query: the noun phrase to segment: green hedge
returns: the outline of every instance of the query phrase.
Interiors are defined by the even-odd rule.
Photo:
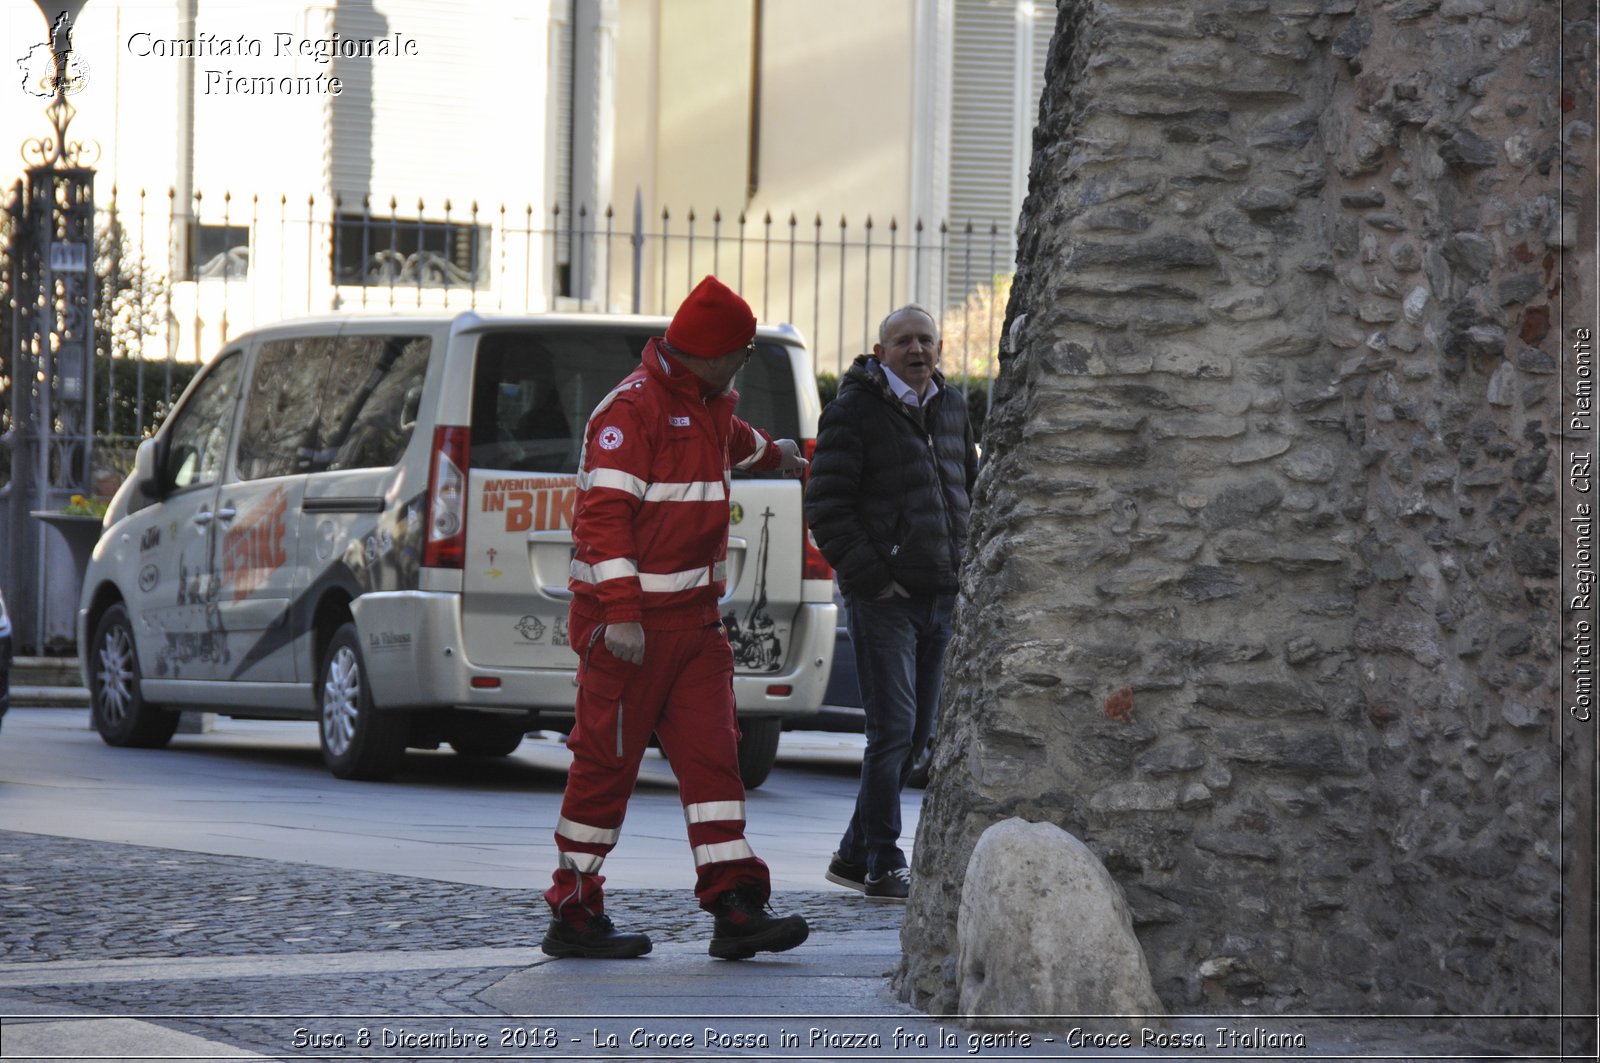
[[[991,382],[986,378],[972,378],[967,380],[957,377],[946,377],[946,386],[958,390],[966,389],[969,418],[973,426],[975,437],[981,442],[985,418],[988,410],[988,390]],[[819,394],[824,408],[836,396],[838,388],[838,376],[829,372],[818,372],[817,379]]]
[[[142,435],[148,437],[159,427],[175,401],[201,367],[199,362],[170,362],[123,357],[113,358],[106,352],[97,351],[94,358],[95,368],[96,435],[138,439]],[[141,374],[143,378],[142,396],[140,382]]]

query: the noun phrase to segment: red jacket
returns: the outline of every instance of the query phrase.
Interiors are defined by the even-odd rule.
[[[729,518],[730,468],[773,469],[783,458],[769,436],[734,415],[738,392],[704,396],[700,380],[662,350],[660,338],[653,338],[642,352],[641,365],[602,400],[587,422],[573,526],[575,550],[569,583],[575,614],[610,623],[641,622],[647,628],[686,628],[716,622],[724,589]]]

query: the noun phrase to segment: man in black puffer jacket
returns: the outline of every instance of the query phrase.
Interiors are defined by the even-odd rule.
[[[931,733],[940,697],[942,670],[977,465],[977,453],[962,394],[947,388],[937,368],[941,345],[937,322],[921,307],[905,306],[884,318],[873,356],[860,355],[840,382],[837,397],[823,411],[805,499],[805,516],[820,549],[836,570],[846,603],[866,716],[866,746],[856,807],[825,877],[881,901],[904,902],[911,876],[898,841],[901,830],[900,795],[916,754]]]

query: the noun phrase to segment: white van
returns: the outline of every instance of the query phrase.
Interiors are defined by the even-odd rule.
[[[588,413],[636,365],[647,338],[664,333],[667,319],[608,315],[492,316],[469,312],[451,316],[347,316],[311,319],[262,328],[233,340],[197,375],[158,434],[138,449],[135,470],[113,500],[84,581],[77,632],[95,728],[111,745],[162,746],[170,739],[183,707],[245,718],[316,718],[325,762],[338,777],[376,779],[394,772],[406,748],[449,745],[464,755],[508,755],[530,730],[571,725],[577,658],[567,639],[568,576],[577,463]],[[741,772],[751,788],[764,780],[775,758],[782,717],[816,710],[829,679],[836,621],[830,570],[803,526],[801,482],[773,473],[734,473],[724,618],[734,650]],[[737,377],[741,417],[779,437],[813,443],[820,406],[810,358],[798,333],[784,325],[758,329],[755,355]]]

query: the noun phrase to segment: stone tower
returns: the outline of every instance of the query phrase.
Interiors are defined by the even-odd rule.
[[[897,991],[930,1011],[951,1010],[955,918],[966,862],[982,829],[1007,816],[1054,822],[1085,840],[1122,885],[1162,1000],[1182,1011],[1556,1012],[1563,991],[1592,1002],[1593,724],[1576,722],[1561,707],[1560,491],[1565,451],[1587,445],[1562,419],[1570,334],[1595,299],[1594,5],[1501,0],[1061,0],[1021,231],[1019,258],[951,654],[933,785],[924,804]],[[1562,970],[1563,891],[1569,932]]]

